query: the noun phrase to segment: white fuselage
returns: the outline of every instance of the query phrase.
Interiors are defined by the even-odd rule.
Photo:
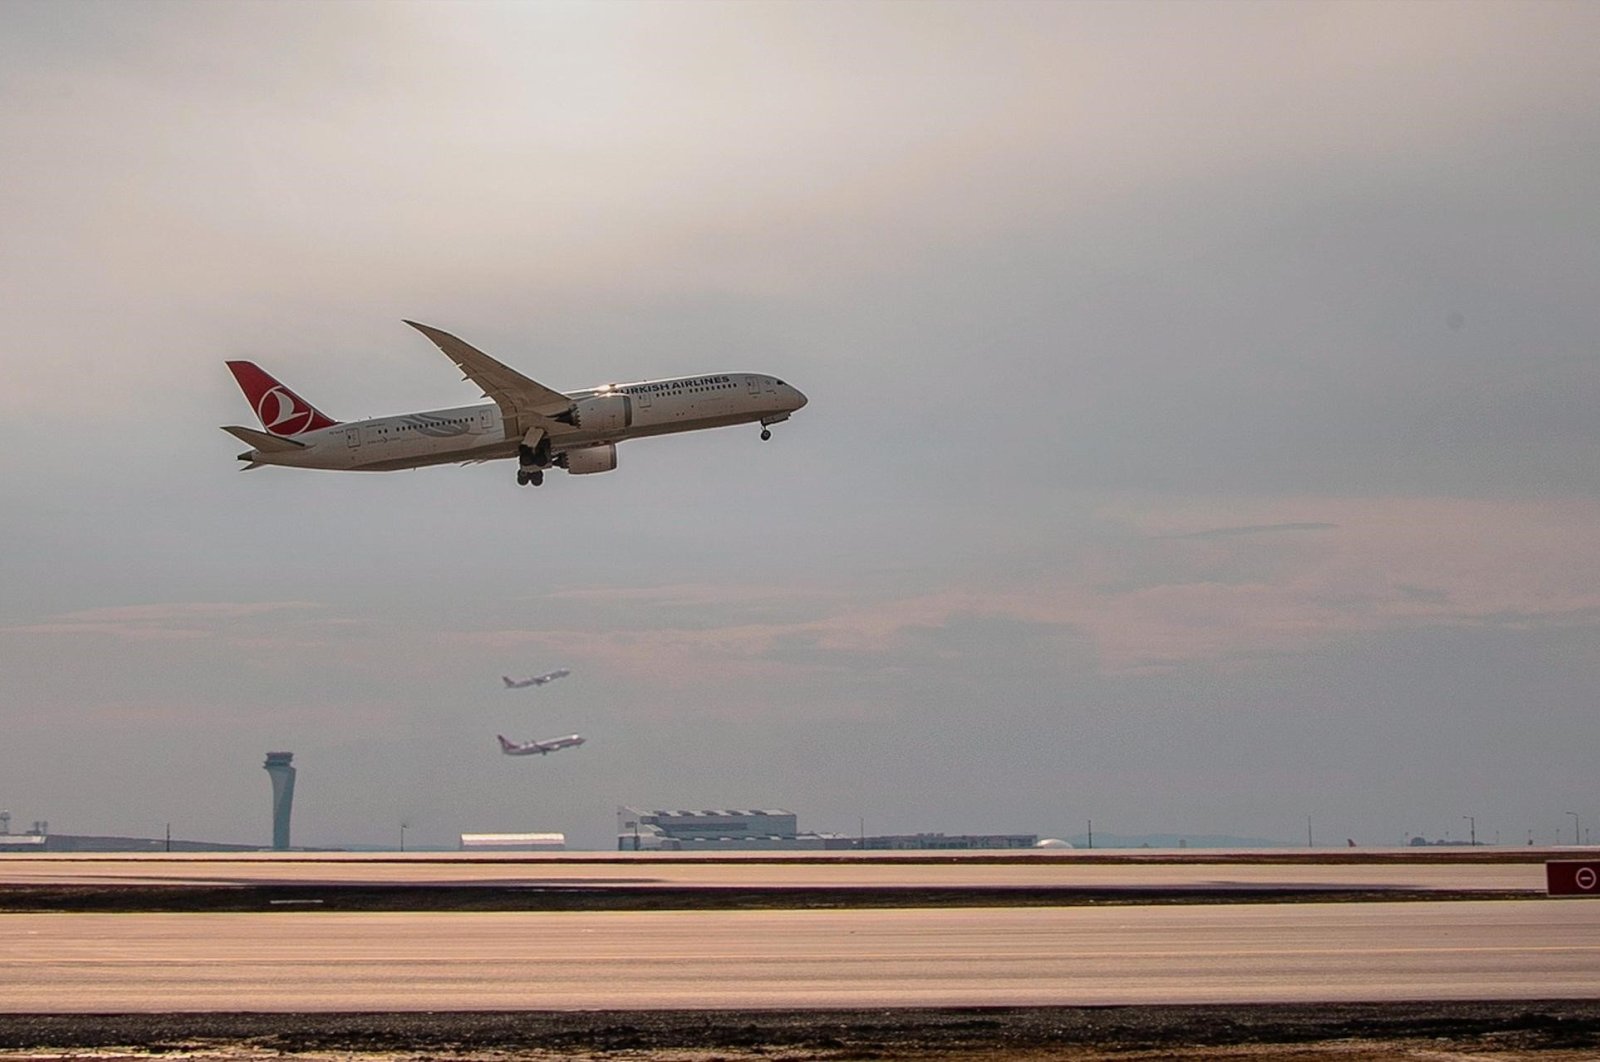
[[[517,457],[521,436],[509,431],[497,404],[489,403],[342,423],[293,437],[302,447],[293,450],[253,451],[244,456],[256,463],[331,470],[388,471],[445,463],[478,461]],[[574,402],[612,395],[625,395],[629,409],[626,425],[586,431],[581,425],[550,434],[549,443],[555,453],[639,438],[754,422],[777,423],[807,402],[801,392],[772,376],[736,372],[614,385],[567,393]]]
[[[570,669],[561,668],[550,672],[520,680],[514,680],[507,676],[502,676],[504,687],[508,689],[518,689],[542,686],[571,674]]]
[[[500,738],[502,750],[506,755],[518,756],[539,754],[546,755],[552,752],[583,745],[587,740],[580,735],[569,735],[569,736],[541,741],[533,741],[521,744],[509,742],[504,737]]]

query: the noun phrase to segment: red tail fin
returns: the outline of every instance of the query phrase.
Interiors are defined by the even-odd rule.
[[[246,361],[228,361],[227,364],[265,429],[275,435],[286,437],[333,426],[338,423],[325,415],[252,362]]]

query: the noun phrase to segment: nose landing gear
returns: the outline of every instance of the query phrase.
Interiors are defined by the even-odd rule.
[[[762,441],[770,440],[771,436],[770,426],[789,419],[789,413],[762,418],[760,422],[762,429],[760,435]]]

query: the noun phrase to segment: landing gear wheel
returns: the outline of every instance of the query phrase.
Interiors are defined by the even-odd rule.
[[[531,477],[529,472],[520,468],[516,475],[516,479],[519,486],[526,486],[530,483]]]
[[[770,440],[772,432],[769,429],[763,428],[760,434],[760,438],[762,441],[766,441]]]
[[[543,485],[545,473],[541,470],[535,470],[529,474],[529,481],[534,486],[539,486]]]

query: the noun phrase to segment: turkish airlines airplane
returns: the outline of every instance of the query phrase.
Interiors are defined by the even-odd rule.
[[[573,735],[541,741],[532,741],[520,744],[512,742],[502,735],[497,735],[503,754],[516,756],[536,754],[545,755],[565,748],[581,746],[586,740],[583,736]]]
[[[617,467],[616,444],[630,439],[759,422],[763,441],[770,438],[770,428],[807,404],[806,396],[777,377],[751,373],[712,374],[602,386],[566,393],[546,388],[441,329],[406,321],[438,346],[485,395],[491,403],[341,423],[327,416],[249,360],[226,362],[265,430],[236,426],[222,428],[253,448],[239,455],[247,469],[270,465],[332,470],[387,471],[454,462],[468,463],[516,457],[519,485],[541,485],[546,470],[556,466],[576,475],[610,471]]]
[[[564,668],[559,668],[553,671],[521,680],[515,680],[508,676],[502,676],[502,680],[506,689],[517,689],[541,686],[558,679],[571,675],[570,669]]]

